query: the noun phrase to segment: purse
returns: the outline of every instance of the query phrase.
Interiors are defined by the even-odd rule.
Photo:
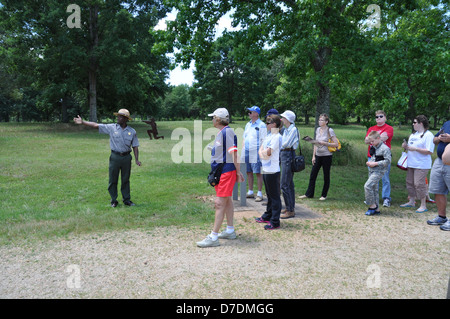
[[[292,172],[300,172],[304,170],[306,166],[306,164],[304,156],[303,157],[300,145],[300,140],[298,137],[299,145],[299,155],[295,155],[291,163],[291,168]],[[298,130],[297,128],[297,133],[299,137],[299,135]],[[295,154],[295,150],[294,153]]]
[[[207,178],[208,183],[213,187],[217,186],[219,184],[224,165],[225,163],[221,162],[223,163],[218,163],[214,169],[212,169]],[[226,138],[224,134],[223,139],[222,150],[223,154],[223,158],[226,158]]]
[[[338,138],[336,136],[336,138],[338,142],[338,147],[333,147],[329,146],[328,148],[329,152],[335,152],[340,150],[341,148],[341,144]],[[332,138],[329,132],[329,127],[328,129],[328,137],[329,135],[328,143],[333,143]]]
[[[407,154],[406,152],[402,152],[402,154],[399,160],[398,159],[397,167],[403,170],[407,170]]]
[[[213,169],[212,169],[207,178],[209,184],[213,187],[214,187],[219,184],[224,164],[225,163],[220,163]]]

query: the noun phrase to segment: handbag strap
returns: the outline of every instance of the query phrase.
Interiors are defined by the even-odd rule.
[[[302,154],[300,143],[300,139],[298,129],[299,128],[295,127],[297,131],[298,141],[299,155],[303,155]]]

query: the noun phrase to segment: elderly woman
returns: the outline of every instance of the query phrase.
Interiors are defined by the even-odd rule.
[[[295,126],[295,121],[296,117],[294,112],[288,110],[280,114],[284,129],[282,136],[282,141],[280,157],[281,173],[280,182],[281,190],[285,204],[285,209],[279,218],[284,219],[295,217],[295,187],[293,179],[294,173],[291,168],[292,166],[292,162],[295,157],[295,152],[299,145],[299,141],[300,135],[297,128]]]
[[[328,147],[338,147],[338,141],[335,133],[333,129],[328,127],[329,117],[325,114],[321,114],[319,117],[319,126],[316,131],[316,138],[317,142],[314,146],[312,161],[313,166],[310,175],[309,185],[305,195],[300,196],[299,198],[313,198],[314,196],[316,180],[321,167],[323,168],[324,183],[320,200],[325,200],[327,196],[330,184],[330,173],[332,162],[332,157],[333,153],[328,150]],[[328,142],[330,138],[332,142]]]
[[[211,168],[213,169],[217,166],[223,164],[222,172],[219,183],[215,187],[216,194],[215,205],[215,220],[212,232],[203,241],[197,242],[197,247],[212,247],[219,246],[219,238],[228,239],[235,239],[236,235],[234,228],[234,210],[232,198],[233,189],[236,182],[243,182],[244,178],[241,172],[237,157],[237,138],[232,129],[228,126],[229,120],[229,112],[224,108],[220,108],[208,115],[212,117],[213,126],[219,130],[214,143],[211,153]],[[219,231],[225,217],[226,216],[227,222],[227,229],[219,234]]]
[[[407,203],[400,205],[400,207],[414,207],[416,198],[421,201],[421,206],[415,211],[418,213],[422,213],[428,211],[426,207],[426,200],[428,193],[428,189],[426,183],[426,178],[431,168],[432,162],[432,156],[434,149],[434,142],[433,144],[434,135],[428,130],[429,124],[427,117],[423,115],[418,115],[413,121],[413,132],[410,136],[408,142],[405,141],[402,146],[408,153],[408,162],[406,182],[406,186],[408,191],[409,199]]]

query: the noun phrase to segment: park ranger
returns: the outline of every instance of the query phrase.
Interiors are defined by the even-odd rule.
[[[141,166],[141,162],[138,160],[139,156],[139,142],[135,130],[127,125],[127,122],[132,120],[130,116],[130,112],[126,109],[121,109],[116,113],[113,114],[117,116],[117,123],[111,124],[99,124],[95,122],[90,122],[82,120],[80,116],[74,118],[74,122],[80,125],[82,124],[94,128],[99,129],[99,133],[110,135],[110,143],[111,153],[109,161],[109,183],[108,190],[111,197],[111,207],[116,207],[118,203],[117,199],[118,195],[117,187],[118,185],[119,171],[121,174],[121,190],[123,203],[128,206],[132,206],[136,205],[130,200],[130,184],[129,180],[131,172],[131,148],[133,151],[136,165]]]

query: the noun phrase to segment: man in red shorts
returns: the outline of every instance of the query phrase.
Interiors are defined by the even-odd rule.
[[[211,153],[211,168],[213,169],[218,165],[223,164],[222,172],[219,184],[215,186],[216,195],[215,204],[215,220],[212,232],[204,240],[196,243],[198,247],[212,247],[219,246],[219,238],[228,239],[236,239],[233,220],[234,214],[234,208],[232,198],[232,194],[235,183],[244,181],[244,177],[240,171],[240,167],[237,157],[237,138],[233,130],[228,126],[229,120],[229,112],[224,108],[220,108],[208,115],[212,117],[213,124],[219,131],[216,137]],[[219,234],[219,231],[225,217],[226,216],[227,222],[227,229]]]

